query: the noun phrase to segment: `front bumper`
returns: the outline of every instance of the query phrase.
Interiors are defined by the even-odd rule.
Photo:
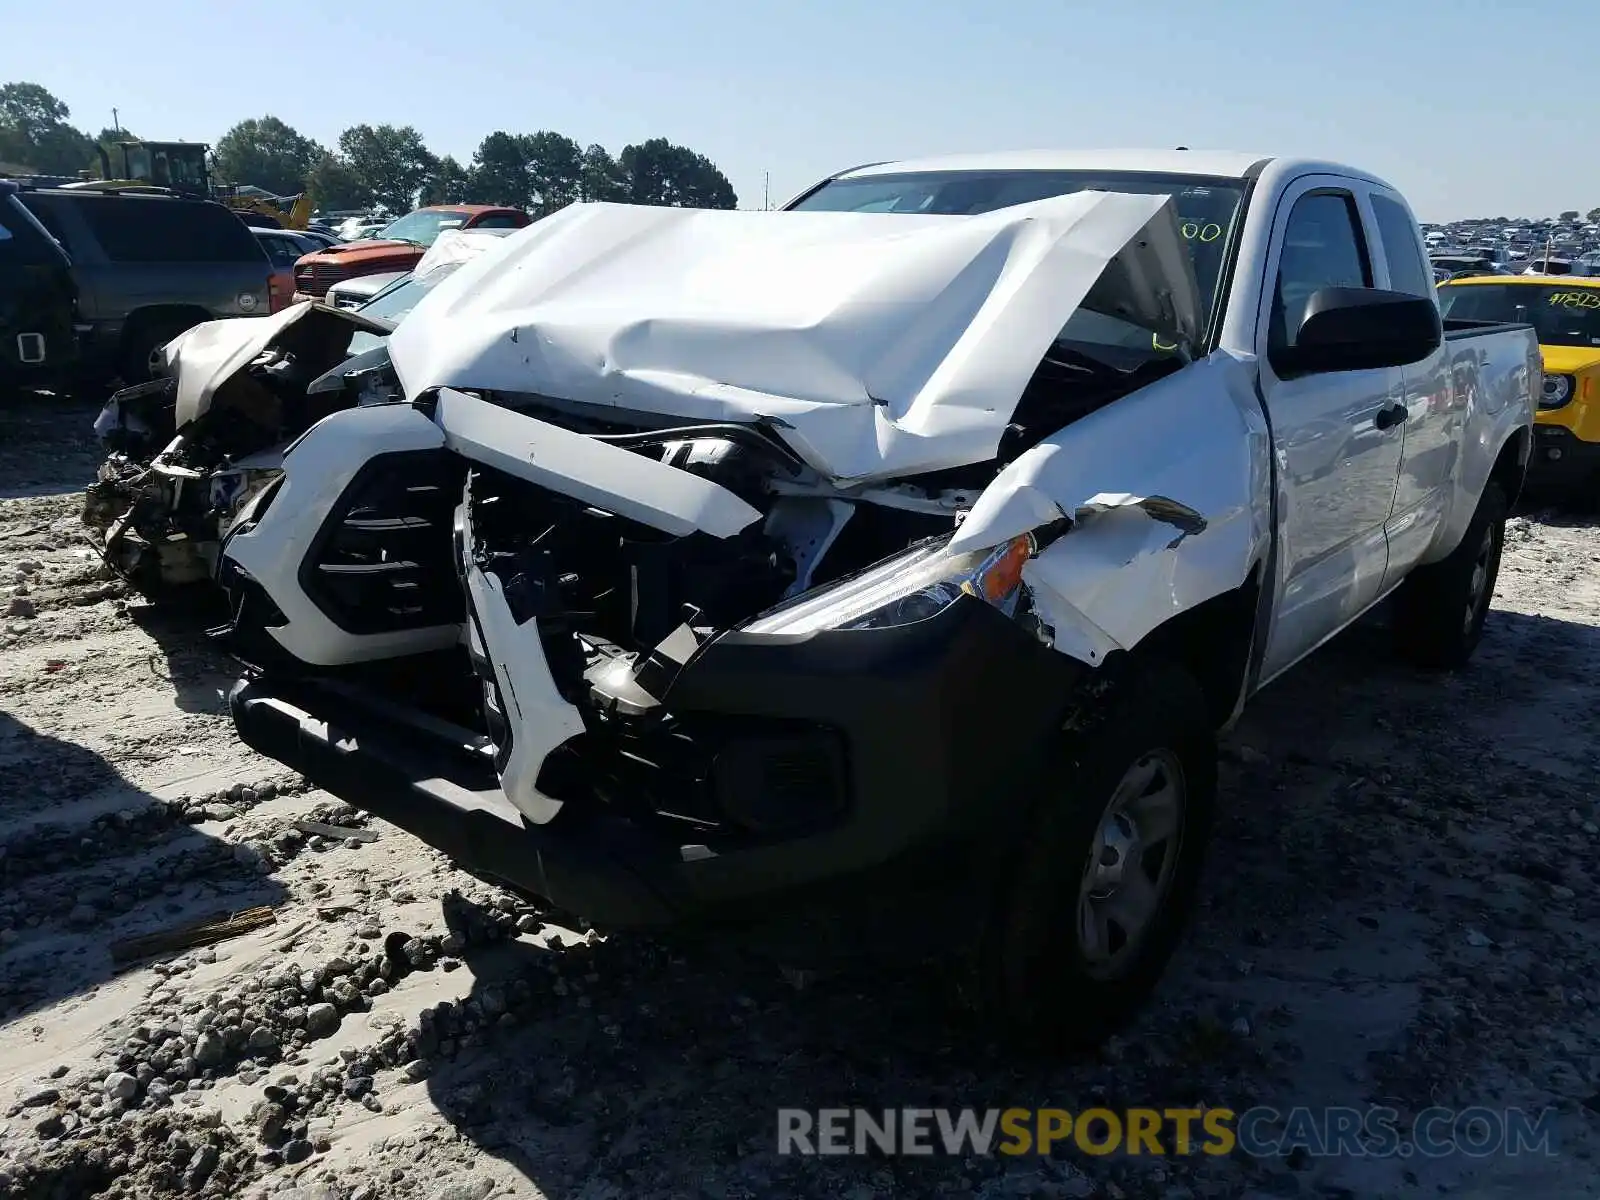
[[[961,600],[934,618],[896,630],[823,634],[797,639],[727,635],[710,645],[676,678],[663,703],[689,727],[722,727],[724,760],[740,769],[713,772],[713,790],[725,808],[745,812],[808,799],[762,766],[772,727],[827,729],[843,746],[836,797],[819,783],[814,819],[755,830],[734,822],[699,831],[613,803],[568,801],[551,822],[534,825],[511,805],[497,783],[492,747],[454,727],[335,682],[309,682],[268,675],[239,684],[231,708],[241,739],[347,801],[412,832],[476,874],[513,886],[606,927],[712,926],[798,960],[893,954],[919,957],[973,933],[1001,877],[1001,864],[1056,765],[1048,757],[1082,667],[1031,638],[1005,617],[977,600]]]
[[[1584,441],[1563,425],[1536,423],[1533,430],[1534,441],[1529,463],[1526,487],[1531,492],[1592,495],[1600,497],[1600,443]]]

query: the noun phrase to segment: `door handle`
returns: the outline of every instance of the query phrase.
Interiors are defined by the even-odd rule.
[[[1387,430],[1403,423],[1409,416],[1408,410],[1403,403],[1396,403],[1381,410],[1374,416],[1374,427],[1380,431]]]

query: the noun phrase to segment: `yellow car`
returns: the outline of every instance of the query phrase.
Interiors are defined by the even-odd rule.
[[[1560,491],[1584,500],[1600,500],[1600,278],[1563,276],[1480,276],[1447,281],[1436,289],[1445,319],[1526,323],[1535,328],[1541,349],[1545,376],[1534,428],[1535,442],[1528,473],[1529,490]]]

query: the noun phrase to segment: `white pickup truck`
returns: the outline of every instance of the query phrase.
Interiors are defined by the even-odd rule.
[[[1505,515],[1523,480],[1542,365],[1528,328],[1442,324],[1418,226],[1402,196],[1374,176],[1328,163],[1187,151],[980,155],[862,167],[823,181],[776,214],[577,204],[512,236],[504,253],[467,264],[423,299],[388,345],[405,400],[328,415],[288,450],[281,480],[250,503],[222,546],[222,581],[233,597],[232,645],[250,668],[231,699],[241,737],[341,797],[415,833],[475,871],[608,927],[707,927],[789,956],[962,951],[978,971],[1001,1027],[1040,1046],[1092,1043],[1127,1019],[1158,980],[1190,907],[1216,801],[1215,738],[1258,690],[1390,595],[1399,649],[1425,666],[1460,666],[1479,641],[1499,565]]]

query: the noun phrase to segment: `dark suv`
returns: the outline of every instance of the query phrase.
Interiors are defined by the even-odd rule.
[[[211,201],[71,188],[22,190],[17,197],[67,252],[77,293],[81,373],[93,379],[117,375],[130,384],[148,380],[150,355],[180,333],[202,322],[221,317],[266,316],[271,306],[269,288],[272,266],[250,229],[227,208]]]
[[[16,387],[57,386],[73,376],[77,360],[76,293],[67,256],[18,199],[18,186],[0,179],[0,395]]]

